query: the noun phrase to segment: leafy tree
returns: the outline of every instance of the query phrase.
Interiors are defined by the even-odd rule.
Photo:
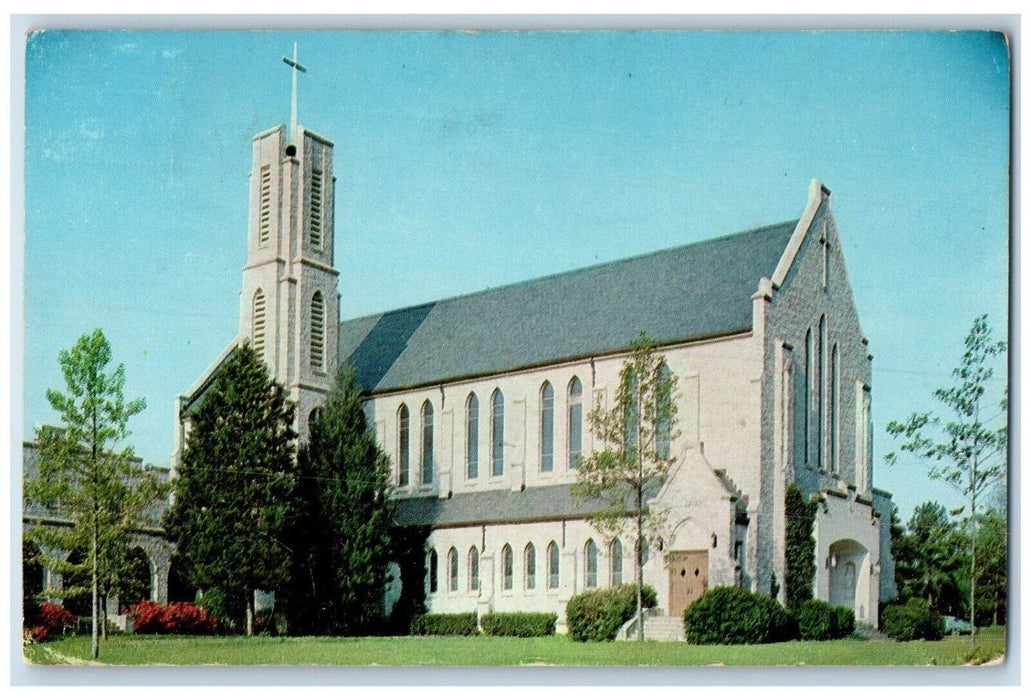
[[[813,597],[813,581],[816,573],[815,550],[816,542],[812,532],[818,506],[816,503],[808,500],[796,485],[790,484],[785,495],[785,507],[787,519],[785,541],[785,556],[786,564],[785,579],[787,607],[794,610]]]
[[[977,604],[976,619],[979,625],[996,625],[1005,624],[1007,607],[1007,519],[1003,510],[991,509],[978,514],[977,535],[978,539],[977,578],[979,592]],[[970,527],[966,526],[964,531],[969,533]],[[969,548],[969,541],[963,543]]]
[[[310,429],[309,442],[298,451],[300,516],[292,538],[295,557],[290,604],[293,632],[303,634],[359,635],[368,633],[382,622],[384,590],[391,549],[390,529],[394,504],[389,499],[389,460],[367,427],[361,391],[355,383],[353,369],[339,370],[335,386]]]
[[[254,633],[254,590],[278,591],[286,582],[291,556],[284,539],[295,511],[296,464],[294,451],[293,406],[286,401],[284,388],[270,378],[264,363],[249,345],[244,345],[221,367],[196,411],[173,485],[175,496],[165,520],[166,532],[177,545],[180,563],[187,569],[187,576],[206,592],[218,590],[219,613],[245,614],[247,635]]]
[[[631,528],[636,541],[635,571],[637,594],[637,640],[643,640],[642,555],[649,539],[657,538],[664,527],[664,514],[648,507],[647,500],[650,488],[665,481],[673,461],[671,445],[676,436],[676,378],[665,364],[664,356],[657,353],[653,341],[642,334],[631,344],[630,353],[620,370],[620,381],[611,410],[597,404],[588,416],[588,422],[600,448],[579,463],[574,493],[579,499],[599,499],[602,504],[590,519],[591,524],[602,533],[615,538]]]
[[[899,448],[930,462],[929,475],[950,485],[967,499],[970,531],[970,613],[973,626],[976,607],[978,505],[1006,475],[1007,428],[989,428],[992,417],[987,417],[986,385],[993,375],[992,359],[1006,351],[1006,343],[993,341],[986,314],[976,319],[965,341],[965,350],[960,363],[951,373],[957,382],[951,387],[938,388],[933,395],[947,413],[947,418],[929,413],[913,413],[904,421],[891,421],[887,427],[888,434],[905,439]],[[889,464],[897,464],[897,454],[891,451],[885,458]],[[1004,414],[1008,405],[1005,395],[998,404]],[[971,644],[976,645],[976,626],[971,636]]]
[[[893,554],[896,558],[896,582],[900,600],[905,601],[911,598],[919,598],[926,601],[935,610],[943,614],[963,614],[964,607],[959,583],[966,559],[964,555],[965,543],[955,524],[949,518],[944,506],[934,502],[927,502],[915,508],[905,531],[899,538]]]
[[[68,393],[52,389],[45,392],[50,405],[60,415],[61,427],[38,430],[39,474],[25,484],[25,498],[49,509],[56,516],[68,519],[70,527],[35,527],[30,534],[44,552],[83,552],[81,563],[68,563],[57,557],[40,554],[47,566],[66,575],[70,583],[77,574],[88,576],[92,616],[91,657],[98,658],[102,595],[111,590],[112,583],[124,564],[133,530],[148,523],[146,508],[167,495],[167,487],[136,458],[131,447],[122,445],[130,433],[127,426],[129,419],[146,408],[142,398],[127,401],[124,397],[125,372],[123,364],[108,372],[112,349],[100,328],[80,337],[72,349],[60,351],[59,358]],[[73,588],[66,591],[70,595],[82,592]]]

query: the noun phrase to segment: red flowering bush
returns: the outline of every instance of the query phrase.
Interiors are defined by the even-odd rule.
[[[144,634],[212,634],[218,632],[218,620],[204,609],[192,603],[177,602],[164,606],[151,601],[144,600],[130,607],[129,612],[134,618],[134,632]]]
[[[38,625],[24,631],[28,641],[35,643],[45,642],[49,635],[49,628],[43,625]]]
[[[76,621],[75,616],[62,605],[50,602],[47,602],[42,605],[36,620],[38,624],[45,627],[49,630],[57,629],[74,626]]]

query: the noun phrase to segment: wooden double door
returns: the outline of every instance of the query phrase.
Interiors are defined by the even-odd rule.
[[[707,590],[708,568],[708,550],[685,550],[683,551],[671,551],[669,559],[669,605],[668,616],[682,617],[686,608]]]

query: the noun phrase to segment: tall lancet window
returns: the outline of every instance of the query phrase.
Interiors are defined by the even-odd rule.
[[[491,416],[491,427],[492,439],[491,448],[492,470],[491,475],[495,477],[503,476],[504,470],[504,398],[500,389],[496,389],[492,395]]]
[[[422,427],[421,460],[421,478],[423,484],[430,484],[433,480],[433,427],[434,415],[431,403],[427,399],[422,406]]]
[[[266,299],[263,291],[259,288],[254,295],[252,303],[252,345],[259,358],[264,361],[265,357],[264,353],[265,347],[266,325]]]
[[[402,487],[407,486],[409,482],[409,456],[410,452],[409,445],[409,410],[406,404],[402,404],[398,412],[398,485]]]
[[[467,478],[474,479],[478,477],[478,452],[479,442],[478,419],[478,400],[474,392],[470,394],[467,400],[466,433],[466,452]]]
[[[540,428],[541,432],[540,438],[541,462],[541,471],[552,472],[554,465],[554,390],[550,382],[545,381],[541,391]]]
[[[323,295],[320,291],[316,291],[311,300],[311,314],[310,363],[312,370],[320,372],[324,371],[325,365],[325,307]]]
[[[803,458],[806,466],[811,467],[810,457],[811,453],[811,439],[810,428],[812,408],[811,404],[812,386],[812,334],[811,329],[807,329],[805,338],[804,357],[803,400],[803,440],[804,454]]]
[[[836,475],[839,471],[838,454],[838,431],[839,391],[839,363],[838,346],[836,342],[832,347],[830,373],[830,389],[829,393],[830,407],[828,430],[829,438],[829,460],[831,473]]]
[[[271,166],[265,165],[260,168],[259,183],[259,212],[258,231],[259,245],[263,246],[268,244],[270,238],[271,218]]]
[[[825,361],[824,350],[826,331],[825,316],[820,316],[817,338],[816,369],[816,391],[817,415],[815,427],[816,431],[816,459],[818,469],[826,468],[826,463],[824,459],[825,442],[824,433],[824,426],[826,407],[825,374],[824,365]]]
[[[575,375],[570,382],[568,388],[568,469],[575,469],[579,462],[582,451],[582,398],[583,390],[582,383]]]
[[[323,173],[321,169],[312,168],[310,187],[309,236],[311,247],[321,248],[323,240]]]
[[[672,433],[671,428],[672,408],[671,371],[664,362],[659,368],[659,390],[656,397],[658,413],[660,417],[655,426],[656,434],[656,452],[660,458],[666,459],[670,458]]]

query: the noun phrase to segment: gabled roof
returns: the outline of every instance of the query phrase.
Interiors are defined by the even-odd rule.
[[[723,335],[752,328],[752,296],[762,276],[772,276],[796,226],[796,220],[562,274],[342,322],[339,337],[339,357],[355,366],[358,383],[370,392],[425,385],[623,350],[642,330],[660,344]]]
[[[572,484],[558,484],[549,486],[528,488],[521,492],[508,489],[497,489],[457,494],[445,499],[435,496],[400,498],[396,501],[395,524],[401,526],[415,526],[450,527],[475,524],[551,521],[565,518],[576,519],[586,518],[606,507],[606,502],[599,500],[581,500],[572,494]],[[645,491],[646,501],[654,498],[662,484],[655,482],[647,485]],[[627,500],[628,511],[632,507]]]

